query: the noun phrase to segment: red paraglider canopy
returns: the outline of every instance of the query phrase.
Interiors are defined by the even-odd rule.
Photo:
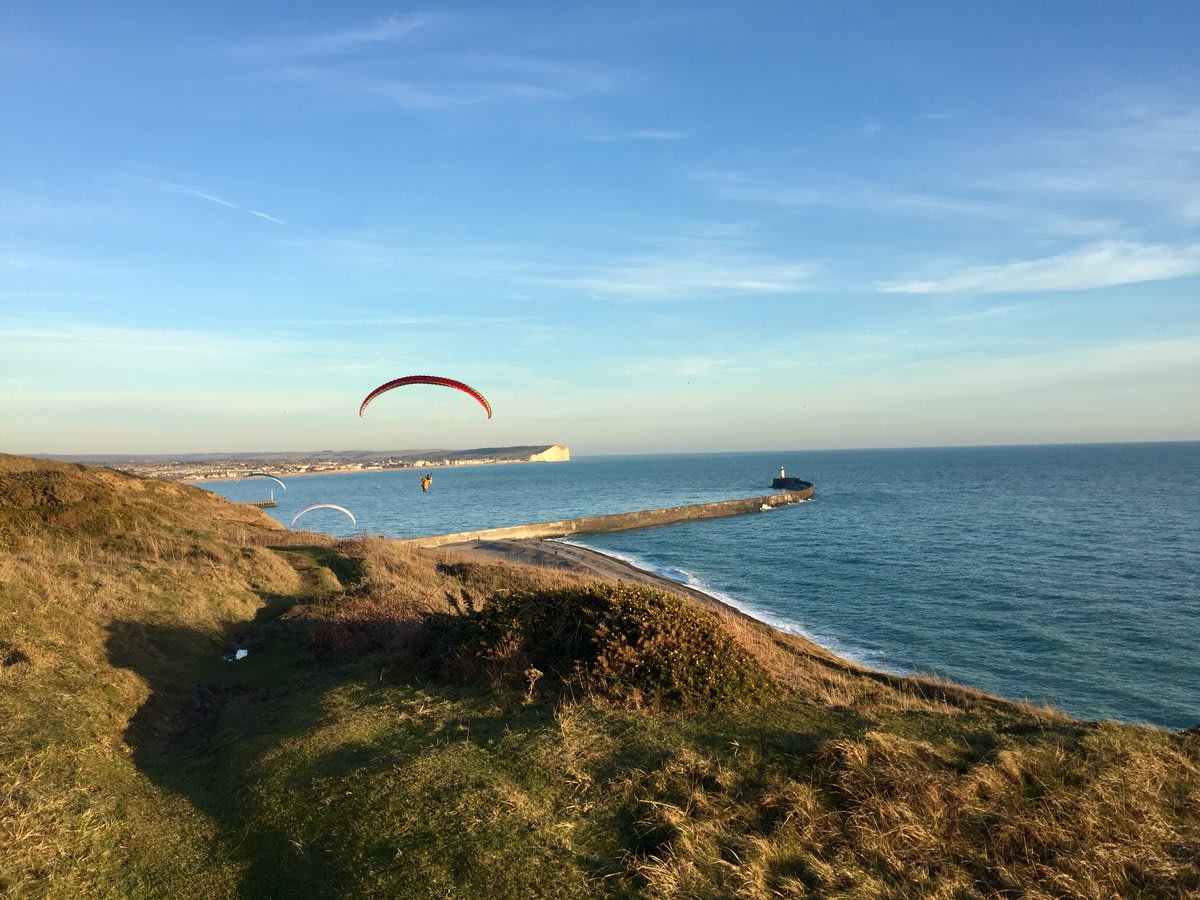
[[[378,387],[369,393],[360,406],[359,416],[362,416],[369,403],[378,396],[392,389],[406,385],[415,384],[427,384],[454,388],[471,396],[483,406],[490,420],[492,412],[489,402],[475,389],[458,380],[436,376],[424,375],[411,375],[392,380]]]

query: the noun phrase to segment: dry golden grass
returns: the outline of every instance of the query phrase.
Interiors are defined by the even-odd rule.
[[[277,555],[244,539],[249,533],[280,533],[280,527],[259,512],[181,485],[138,479],[108,470],[0,455],[0,633],[14,663],[0,666],[0,894],[78,897],[107,892],[100,883],[120,878],[121,864],[141,847],[160,845],[182,819],[203,831],[202,820],[176,800],[166,800],[133,768],[123,736],[130,719],[151,692],[146,680],[112,659],[141,653],[167,672],[192,650],[185,644],[150,647],[140,637],[150,629],[178,628],[185,638],[218,646],[232,623],[250,619],[269,594],[287,594],[298,586],[297,573]]]
[[[619,798],[629,812],[629,843],[611,883],[656,897],[1127,897],[1177,897],[1200,891],[1200,740],[1135,726],[1079,723],[1053,710],[1009,702],[933,678],[898,678],[851,665],[801,639],[780,634],[731,610],[719,613],[726,628],[788,690],[790,700],[747,719],[724,751],[679,748],[655,769],[627,768],[618,775],[600,776],[619,749],[594,703],[560,705],[558,757],[568,812],[587,818]],[[340,616],[397,614],[411,621],[418,611],[445,607],[441,595],[464,591],[478,599],[576,579],[562,571],[470,562],[379,542],[359,548],[369,589],[362,596],[342,595]],[[812,732],[812,751],[782,759],[756,747],[758,728],[773,729],[790,720]],[[653,712],[640,711],[638,741],[667,741]],[[369,596],[378,587],[391,601]]]
[[[365,652],[394,651],[405,645],[424,613],[449,610],[455,604],[508,592],[526,590],[547,590],[580,584],[580,580],[567,573],[505,563],[464,563],[439,550],[423,549],[374,537],[339,542],[332,550],[342,559],[347,578],[343,579],[342,590],[328,592],[321,602],[296,608],[289,617],[315,623],[314,643],[318,656],[328,660],[355,658]]]
[[[423,614],[515,592],[551,592],[593,581],[569,571],[477,562],[373,539],[344,542],[282,530],[264,515],[183,486],[0,455],[0,892],[18,896],[229,896],[248,865],[287,878],[322,841],[359,866],[319,883],[327,894],[358,884],[367,891],[417,894],[426,877],[455,893],[448,856],[479,886],[497,870],[519,875],[535,845],[544,871],[571,870],[570,893],[666,897],[1180,897],[1200,894],[1200,738],[1113,723],[1084,723],[931,679],[903,679],[868,671],[728,610],[718,610],[723,626],[784,688],[784,697],[705,715],[635,708],[584,697],[552,705],[540,690],[438,689],[382,679],[375,664]],[[310,625],[339,659],[372,662],[328,671],[348,673],[340,690],[272,697],[270,707],[293,705],[293,730],[219,748],[188,794],[165,789],[136,764],[127,741],[131,718],[154,692],[191,690],[194,659],[211,657],[232,628],[244,628],[263,605],[296,602],[288,618]],[[225,823],[192,801],[222,790],[252,799]],[[410,856],[374,856],[381,839],[407,851],[413,834],[425,842]],[[256,833],[248,861],[235,854]]]
[[[815,766],[792,771],[742,746],[740,757],[678,752],[653,771],[633,771],[605,788],[632,796],[634,842],[622,873],[650,896],[825,897],[1184,897],[1200,891],[1196,753],[1181,753],[1169,735],[1148,742],[1137,730],[1110,724],[1087,730],[1075,747],[1054,738],[1004,750],[966,764],[944,748],[882,732],[870,732],[861,739],[830,739],[818,746]],[[581,802],[588,803],[593,790],[584,776]]]

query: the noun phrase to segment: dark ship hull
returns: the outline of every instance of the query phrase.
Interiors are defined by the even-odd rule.
[[[791,490],[803,490],[812,488],[814,484],[793,476],[773,477],[772,484],[772,488],[779,488]]]

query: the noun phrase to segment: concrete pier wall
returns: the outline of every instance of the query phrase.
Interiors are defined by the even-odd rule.
[[[603,533],[651,527],[684,521],[742,514],[794,504],[813,497],[813,486],[797,490],[783,491],[763,496],[624,513],[589,517],[406,539],[399,541],[411,546],[431,547],[476,540],[497,540],[532,539]]]

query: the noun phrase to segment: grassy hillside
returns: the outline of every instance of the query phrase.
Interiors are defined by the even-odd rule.
[[[340,543],[284,530],[265,515],[196,489],[72,465],[0,456],[0,892],[18,896],[450,896],[1175,897],[1200,889],[1200,738],[1111,723],[1086,723],[946,685],[870,673],[739,617],[636,586],[617,587],[563,571],[471,561],[371,540]]]

